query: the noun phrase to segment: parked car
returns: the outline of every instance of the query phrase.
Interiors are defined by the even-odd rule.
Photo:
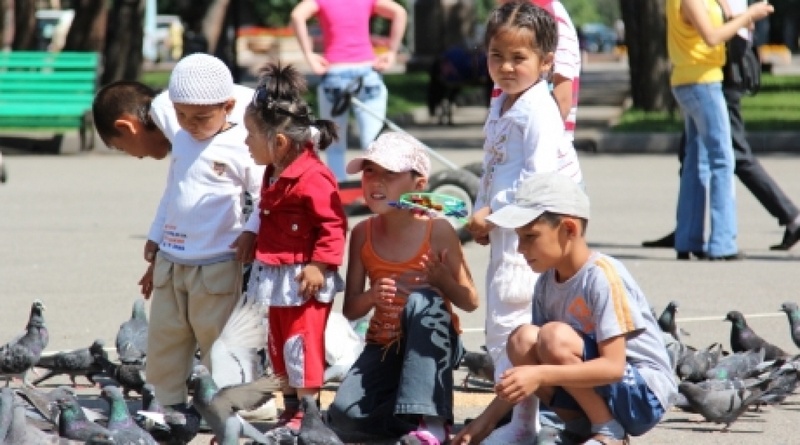
[[[617,33],[610,27],[601,23],[588,23],[580,26],[581,47],[591,53],[603,53],[612,52],[617,44]]]

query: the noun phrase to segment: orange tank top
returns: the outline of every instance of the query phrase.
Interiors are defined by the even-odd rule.
[[[382,278],[393,278],[398,286],[412,290],[420,287],[419,278],[425,281],[424,271],[421,265],[422,257],[431,249],[430,240],[433,223],[432,218],[428,223],[424,240],[414,256],[404,262],[394,262],[383,259],[375,252],[372,242],[372,227],[373,217],[367,221],[367,233],[365,242],[361,252],[361,257],[371,285]],[[398,289],[397,294],[390,300],[388,305],[375,307],[366,336],[366,341],[387,346],[401,338],[402,333],[400,317],[407,300],[408,294]],[[460,325],[458,317],[453,313],[450,301],[445,300],[446,308],[451,315],[456,332],[460,332]]]

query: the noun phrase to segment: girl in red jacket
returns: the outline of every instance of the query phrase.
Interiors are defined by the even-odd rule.
[[[244,122],[249,134],[245,141],[256,164],[266,166],[258,212],[254,212],[237,242],[237,255],[245,261],[255,258],[247,290],[248,294],[269,306],[269,354],[275,374],[286,377],[288,384],[283,391],[285,409],[273,434],[284,434],[299,430],[302,414],[299,408],[299,397],[317,394],[323,383],[324,363],[324,332],[335,294],[343,289],[343,282],[336,269],[342,264],[347,223],[335,176],[318,157],[318,149],[323,150],[336,138],[335,127],[332,121],[314,119],[301,95],[307,89],[304,77],[293,67],[268,64],[251,103],[246,110]]]

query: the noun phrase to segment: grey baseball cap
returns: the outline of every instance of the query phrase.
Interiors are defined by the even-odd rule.
[[[560,214],[583,218],[588,220],[590,215],[590,206],[589,199],[581,185],[564,175],[554,172],[549,173],[536,173],[522,181],[516,193],[514,202],[504,207],[487,217],[487,220],[500,227],[507,228],[516,228],[524,226],[537,218],[545,212]]]

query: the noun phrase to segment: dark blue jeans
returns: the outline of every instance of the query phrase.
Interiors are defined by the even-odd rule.
[[[410,294],[401,316],[402,330],[402,339],[388,347],[374,344],[367,344],[341,384],[332,403],[328,409],[329,423],[338,432],[356,432],[378,436],[397,437],[416,429],[420,415],[438,416],[453,422],[453,369],[460,360],[464,352],[460,338],[453,327],[451,315],[447,310],[441,296],[430,290],[421,290]]]

